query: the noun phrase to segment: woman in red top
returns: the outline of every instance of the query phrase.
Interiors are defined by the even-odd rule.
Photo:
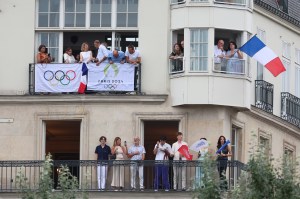
[[[42,45],[39,46],[38,51],[39,51],[36,56],[36,62],[39,63],[49,63],[51,62],[51,58],[47,52],[46,47],[46,46],[42,44]]]

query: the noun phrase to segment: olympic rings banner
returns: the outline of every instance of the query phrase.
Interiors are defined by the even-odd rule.
[[[82,64],[36,64],[35,67],[35,92],[77,92],[79,87],[82,74],[82,69],[81,71]]]
[[[103,91],[133,91],[134,89],[134,74],[135,66],[131,64],[126,63],[122,64],[116,64],[102,63],[98,66],[97,67],[95,63],[91,63],[87,65],[88,67],[88,77],[87,88],[88,90]]]

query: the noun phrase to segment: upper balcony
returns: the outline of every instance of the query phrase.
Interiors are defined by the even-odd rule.
[[[177,43],[181,40],[184,42],[184,57],[178,57],[176,60],[170,59],[170,90],[173,106],[190,105],[218,105],[235,107],[239,109],[250,109],[251,77],[249,59],[245,54],[241,53],[241,56],[237,56],[237,48],[247,41],[249,35],[245,32],[232,30],[205,28],[187,28],[180,30],[173,31],[173,41]],[[225,56],[222,58],[215,57],[215,53],[216,45],[220,39],[225,44],[222,52]],[[235,45],[234,54],[230,54],[229,45],[234,41]]]
[[[250,33],[252,22],[252,16],[253,0],[171,0],[171,28],[176,29],[186,27],[212,27],[228,29],[241,30],[248,30]]]

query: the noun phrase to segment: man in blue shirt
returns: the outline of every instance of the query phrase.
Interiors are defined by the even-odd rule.
[[[111,154],[111,150],[109,146],[107,145],[106,144],[106,138],[105,136],[101,136],[99,140],[100,141],[100,145],[97,146],[95,150],[95,153],[97,156],[98,163],[97,168],[98,189],[100,189],[103,191],[105,188],[106,181],[107,175],[107,162],[101,162],[101,160],[103,160],[107,161],[110,154]]]
[[[121,51],[115,50],[113,52],[109,53],[108,58],[108,60],[110,64],[119,63],[124,64],[125,62],[125,53]]]

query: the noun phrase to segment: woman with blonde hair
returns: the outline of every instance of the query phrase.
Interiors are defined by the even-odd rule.
[[[83,42],[81,46],[80,59],[79,63],[80,61],[80,63],[84,63],[88,64],[89,62],[93,61],[92,52],[89,50],[89,46],[87,42]]]
[[[121,166],[122,163],[118,163],[118,160],[124,160],[124,156],[127,155],[127,151],[126,147],[121,146],[121,139],[120,137],[116,137],[114,140],[114,143],[112,148],[111,153],[116,156],[116,158],[114,162],[113,171],[113,175],[112,182],[111,186],[115,188],[115,191],[121,190],[124,186],[124,166]]]

